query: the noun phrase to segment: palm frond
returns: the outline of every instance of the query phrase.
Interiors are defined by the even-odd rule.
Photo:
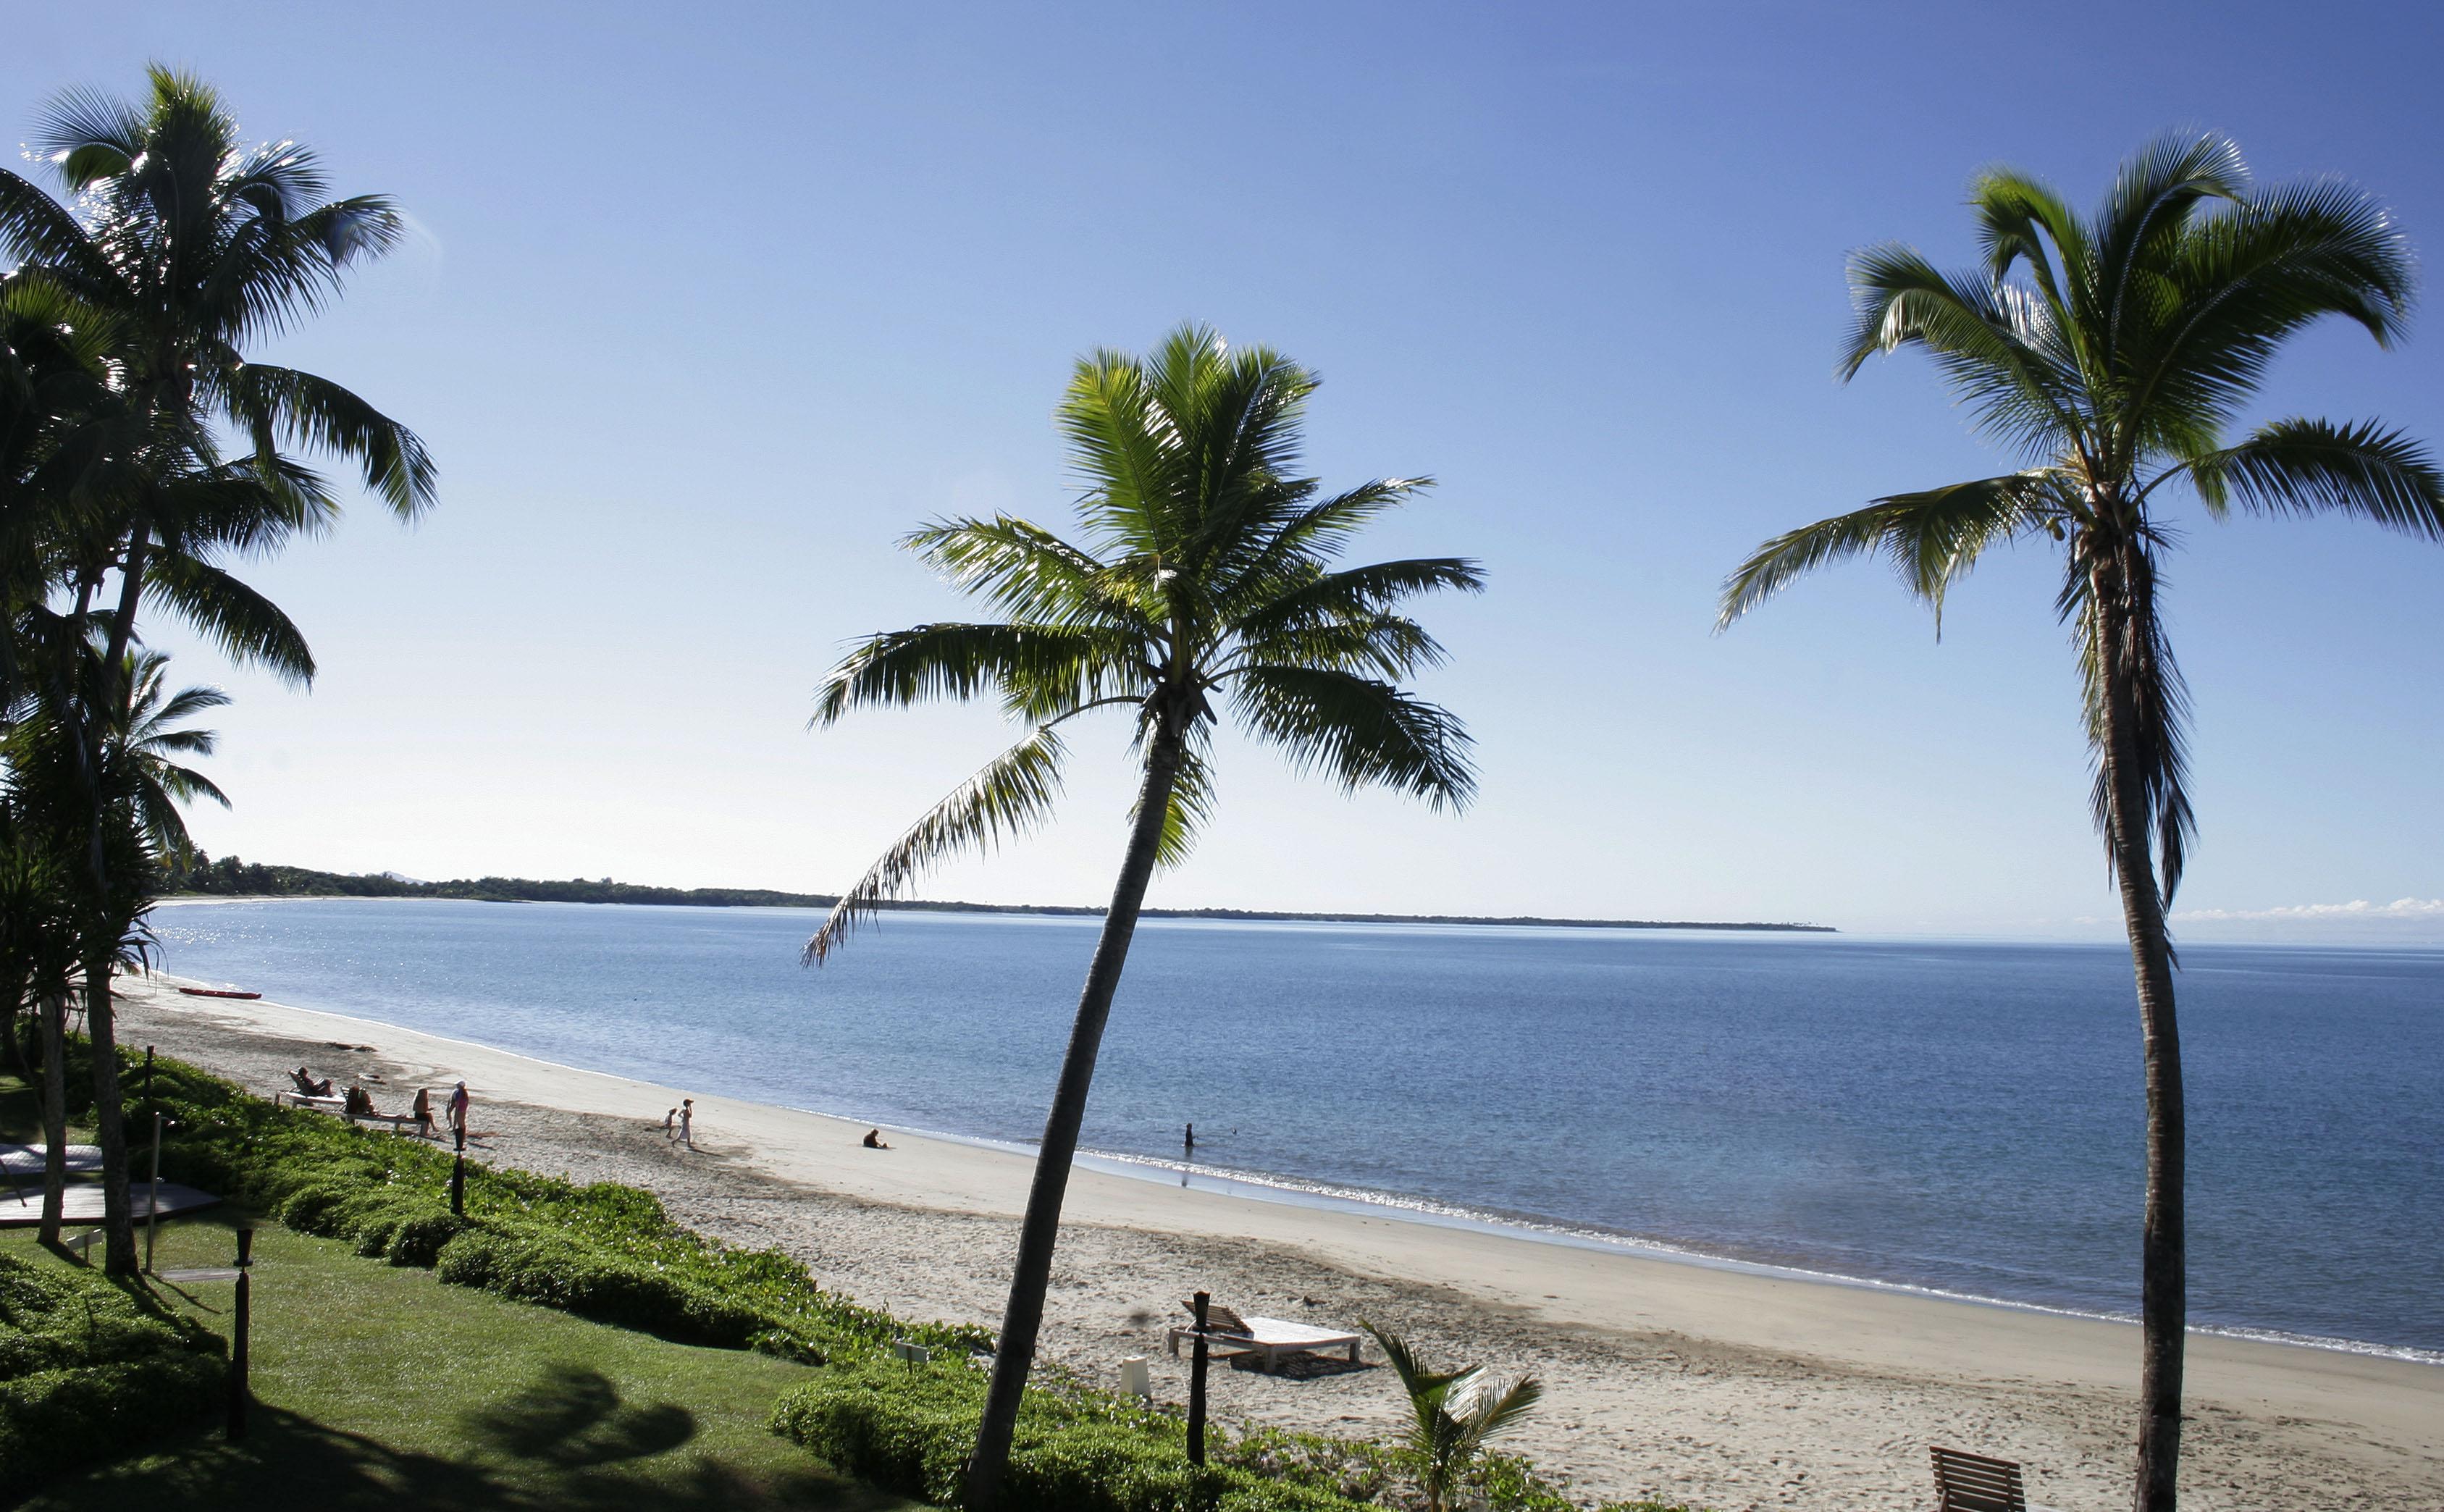
[[[998,515],[991,520],[956,519],[933,523],[902,538],[901,545],[916,552],[962,590],[973,593],[1020,620],[1052,626],[1111,623],[1117,619],[1143,620],[1149,607],[1140,584],[1051,532],[1024,520]]]
[[[2034,470],[1877,499],[1866,507],[1795,529],[1764,543],[1725,581],[1716,627],[1725,628],[1800,577],[1837,561],[1872,552],[1882,553],[1909,591],[1939,612],[1948,586],[1969,573],[1989,546],[2043,525],[2058,505],[2058,480],[2049,470]]]
[[[1232,674],[1229,683],[1234,710],[1258,737],[1283,749],[1296,770],[1325,770],[1347,790],[1379,784],[1424,799],[1434,808],[1463,808],[1476,791],[1471,738],[1455,716],[1383,682],[1330,669],[1266,664],[1247,667]]]
[[[820,966],[858,924],[873,916],[879,902],[896,896],[928,866],[961,850],[991,848],[1005,838],[1021,834],[1048,818],[1061,788],[1060,765],[1065,751],[1056,731],[1041,728],[995,758],[908,829],[837,903],[802,952],[804,962]]]
[[[276,604],[219,567],[180,551],[157,551],[146,565],[146,582],[197,631],[235,661],[259,665],[292,684],[310,684],[316,673],[314,657],[301,631]]]
[[[2199,457],[2175,471],[2186,471],[2212,510],[2220,514],[2233,499],[2251,511],[2268,514],[2353,513],[2393,529],[2433,540],[2444,540],[2444,476],[2422,446],[2400,431],[2369,421],[2351,424],[2293,417],[2268,423],[2237,445]]]
[[[345,388],[309,373],[250,362],[226,380],[232,413],[254,433],[258,454],[275,452],[275,438],[327,451],[360,463],[366,486],[380,495],[401,519],[413,519],[435,501],[435,469],[420,438]]]
[[[830,726],[855,707],[909,707],[940,699],[967,700],[989,691],[998,696],[1007,710],[1041,722],[1079,706],[1127,693],[1142,681],[1142,650],[1134,637],[1111,630],[1016,624],[935,623],[868,636],[842,659],[818,692],[812,725]]]

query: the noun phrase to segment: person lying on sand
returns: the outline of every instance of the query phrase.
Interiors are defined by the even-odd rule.
[[[872,1129],[862,1137],[861,1144],[864,1149],[888,1150],[893,1147],[881,1140],[879,1129]]]

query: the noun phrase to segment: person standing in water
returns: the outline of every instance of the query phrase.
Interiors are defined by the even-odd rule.
[[[1193,1160],[1195,1143],[1194,1125],[1192,1121],[1185,1126],[1184,1142],[1184,1158]]]

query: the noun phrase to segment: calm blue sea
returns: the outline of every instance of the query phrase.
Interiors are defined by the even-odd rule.
[[[1198,1164],[1296,1188],[1342,1190],[1881,1282],[2084,1312],[2126,1314],[2136,1305],[2143,1103],[2127,953],[2117,947],[1935,943],[1832,936],[1157,921],[1140,928],[1101,1063],[1085,1144],[1112,1155],[1176,1160],[1182,1123],[1196,1123]],[[1036,1137],[1095,931],[1093,920],[894,913],[819,971],[796,965],[814,916],[801,912],[381,901],[181,906],[156,913],[167,970],[568,1063],[919,1130],[1017,1142]],[[2194,1321],[2444,1357],[2444,952],[2190,946],[2180,979],[2191,1124]]]

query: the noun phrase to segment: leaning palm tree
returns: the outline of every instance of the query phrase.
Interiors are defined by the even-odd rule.
[[[1368,1322],[1362,1323],[1395,1369],[1412,1407],[1412,1420],[1405,1445],[1416,1464],[1428,1512],[1444,1512],[1455,1488],[1489,1442],[1517,1429],[1542,1399],[1543,1386],[1536,1378],[1497,1375],[1481,1364],[1445,1373],[1430,1370],[1404,1337]]]
[[[1465,559],[1424,559],[1338,568],[1334,557],[1364,526],[1426,489],[1430,479],[1380,479],[1328,497],[1298,470],[1301,419],[1316,376],[1266,347],[1229,350],[1211,330],[1182,326],[1148,360],[1102,350],[1080,360],[1058,415],[1083,487],[1077,544],[1019,518],[954,519],[916,531],[904,544],[1007,618],[995,623],[934,623],[861,640],[820,692],[814,723],[829,726],[853,709],[991,694],[1025,735],[922,818],[842,896],[805,951],[820,964],[854,925],[936,858],[1033,828],[1050,814],[1065,752],[1063,727],[1095,710],[1127,710],[1140,782],[1122,865],[1082,994],[1043,1137],[966,1496],[972,1509],[992,1505],[1034,1353],[1062,1206],[1102,1037],[1152,872],[1183,859],[1213,807],[1210,747],[1222,703],[1249,733],[1350,789],[1380,784],[1456,809],[1473,794],[1469,739],[1456,717],[1402,691],[1402,680],[1443,660],[1442,647],[1398,607],[1420,593],[1481,587],[1479,568]]]
[[[2083,218],[2040,181],[2002,169],[1979,175],[1971,195],[1986,257],[1978,269],[1947,276],[1910,248],[1886,245],[1855,255],[1850,269],[1859,316],[1839,371],[1847,378],[1873,355],[1914,345],[1930,354],[1988,434],[2018,453],[2022,468],[2003,474],[1885,498],[1764,543],[1727,581],[1720,613],[1725,626],[1808,570],[1858,554],[1881,553],[1938,616],[1945,593],[1994,544],[2028,541],[2059,546],[2064,567],[2057,606],[2078,651],[2095,776],[2093,799],[2132,950],[2142,1029],[2148,1132],[2142,1266],[2142,1368],[2135,1506],[2158,1512],[2176,1505],[2186,1283],[2183,1107],[2172,946],[2165,918],[2194,831],[2185,781],[2186,695],[2158,610],[2159,560],[2176,538],[2165,517],[2182,496],[2219,521],[2235,507],[2262,515],[2353,514],[2425,539],[2444,539],[2444,478],[2415,441],[2381,424],[2284,417],[2231,435],[2284,341],[2324,316],[2342,316],[2388,346],[2400,335],[2415,288],[2412,255],[2382,207],[2357,188],[2332,180],[2255,188],[2234,145],[2214,135],[2162,138],[2127,162],[2101,208]]]

